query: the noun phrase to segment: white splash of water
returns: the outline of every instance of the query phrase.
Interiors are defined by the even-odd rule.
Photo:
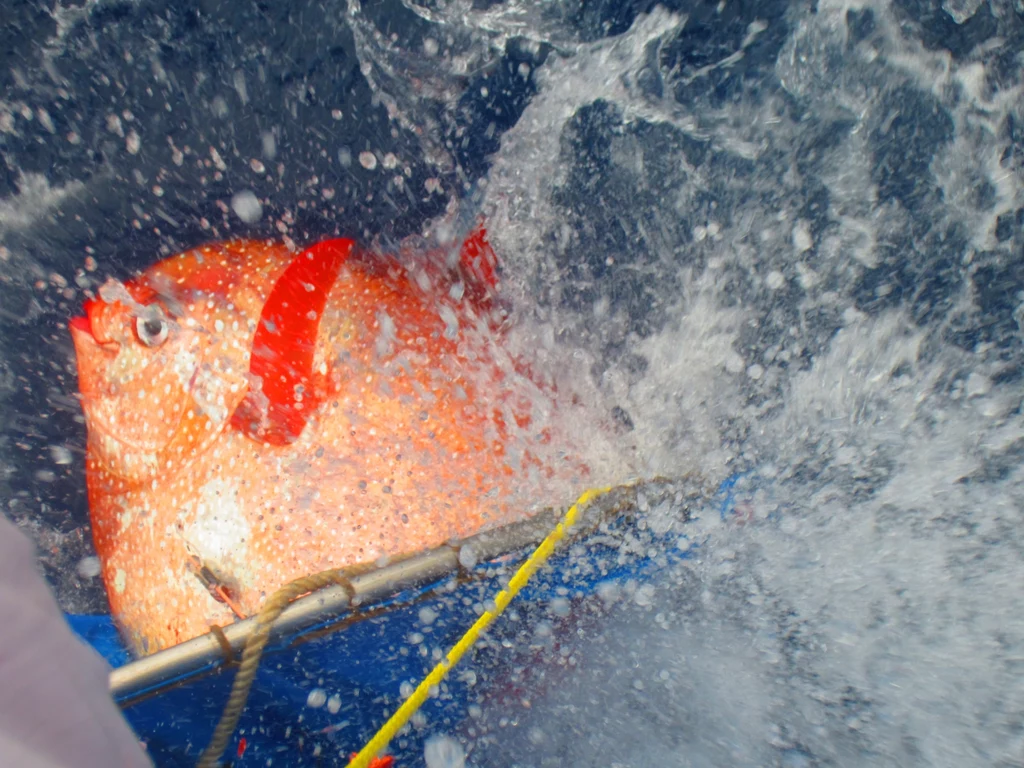
[[[683,19],[656,10],[619,38],[575,46],[536,74],[540,92],[503,142],[489,177],[485,204],[500,253],[516,265],[517,288],[566,278],[552,250],[582,261],[594,254],[575,254],[566,214],[574,156],[569,124],[599,99],[615,106],[617,137],[637,125],[664,125],[714,152],[718,165],[681,155],[675,174],[681,201],[721,196],[687,241],[663,238],[659,278],[669,319],[646,337],[624,334],[646,365],[640,374],[602,365],[592,395],[629,411],[634,429],[618,443],[618,461],[640,474],[701,474],[716,481],[747,468],[740,504],[756,508],[751,524],[710,526],[699,557],[661,579],[677,587],[674,599],[661,590],[634,615],[605,618],[592,641],[578,643],[576,683],[552,686],[531,699],[532,711],[498,709],[526,738],[495,725],[497,746],[481,743],[481,760],[517,754],[558,755],[565,763],[622,760],[654,765],[680,754],[693,764],[1013,765],[1019,763],[1024,620],[1011,609],[1024,597],[1021,524],[1024,477],[1017,458],[1024,431],[1014,357],[994,343],[954,344],[949,331],[981,312],[971,263],[983,249],[1007,249],[995,235],[998,220],[1020,207],[1024,186],[1006,123],[1022,116],[1021,77],[1003,76],[997,88],[985,61],[1002,43],[993,38],[963,59],[927,49],[887,3],[828,2],[810,16],[794,8],[774,69],[779,83],[813,118],[802,121],[770,85],[693,113],[632,85],[683,26]],[[612,179],[641,184],[655,146],[630,137],[634,149],[612,156]],[[573,319],[555,303],[531,333],[558,337],[551,359],[566,360]],[[962,282],[946,292],[900,281],[899,269],[926,275],[934,263],[944,263],[938,279]],[[823,226],[800,210],[808,176],[824,187]],[[564,366],[583,379],[598,361],[585,333],[581,364]],[[616,308],[599,300],[586,324],[607,330]],[[951,260],[939,231],[963,231],[963,255]],[[874,30],[853,41],[850,14],[870,13]],[[731,157],[761,164],[730,187]],[[886,143],[899,155],[927,152],[911,166],[885,159]],[[905,233],[923,218],[931,225],[916,246]],[[919,177],[886,178],[885,161]],[[667,205],[656,213],[690,218],[694,211]],[[706,74],[661,72],[664,83]],[[834,125],[835,141],[820,142],[820,125]],[[920,197],[930,182],[939,193]]]
[[[17,195],[0,200],[0,238],[10,232],[23,230],[33,225],[49,211],[58,206],[67,199],[82,194],[85,188],[83,182],[73,181],[63,185],[51,186],[49,182],[43,175],[35,173],[25,173],[20,178]]]

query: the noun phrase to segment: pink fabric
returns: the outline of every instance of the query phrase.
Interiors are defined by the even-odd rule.
[[[17,766],[21,768],[132,768],[152,765],[107,692],[108,666],[93,650],[78,640],[69,629],[55,600],[36,568],[31,543],[0,513],[0,766]]]

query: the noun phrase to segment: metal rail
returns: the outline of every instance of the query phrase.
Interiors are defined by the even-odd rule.
[[[467,547],[471,548],[476,562],[487,562],[519,551],[542,540],[560,518],[555,510],[546,510],[529,519],[398,560],[351,578],[352,595],[342,586],[331,586],[305,596],[290,604],[273,625],[270,642],[274,643],[303,631],[341,617],[351,608],[373,607],[405,590],[426,586],[460,570],[460,552]],[[108,680],[112,697],[123,704],[139,696],[156,693],[196,675],[208,672],[233,661],[255,628],[255,617],[227,625],[218,633],[212,632],[131,662],[112,671]],[[584,535],[628,509],[634,509],[639,490],[667,489],[665,480],[620,487],[590,507],[572,533],[572,539]],[[232,656],[229,660],[224,640],[230,645]]]

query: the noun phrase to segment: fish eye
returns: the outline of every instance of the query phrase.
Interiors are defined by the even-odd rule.
[[[145,313],[135,318],[135,329],[138,339],[147,347],[157,347],[165,342],[169,334],[169,322],[162,309],[157,305],[150,305]]]

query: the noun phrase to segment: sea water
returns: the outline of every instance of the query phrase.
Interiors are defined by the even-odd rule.
[[[1021,348],[1024,303],[1021,162],[1023,8],[1016,2],[847,1],[685,4],[408,2],[293,5],[288,11],[228,4],[107,3],[16,9],[23,40],[6,62],[0,106],[0,292],[4,510],[35,536],[48,575],[69,611],[103,606],[87,537],[71,351],[62,324],[105,273],[124,274],[200,239],[255,233],[304,240],[338,229],[386,244],[484,213],[516,307],[513,343],[529,347],[587,408],[569,424],[602,483],[657,476],[733,483],[729,503],[692,510],[693,556],[649,581],[609,588],[593,606],[557,599],[498,669],[478,670],[503,684],[481,688],[462,723],[417,723],[431,738],[428,765],[1021,765],[1024,761],[1024,597]],[[679,523],[681,510],[664,509],[665,526]]]
[[[479,764],[734,765],[1020,765],[1024,758],[1021,593],[1021,350],[1020,135],[1020,9],[996,4],[956,9],[903,4],[824,2],[815,7],[654,9],[621,35],[576,44],[571,56],[551,58],[537,76],[538,93],[503,141],[486,192],[499,246],[522,257],[517,275],[542,301],[537,316],[584,356],[598,391],[629,414],[633,473],[741,478],[736,505],[707,537],[698,557],[653,583],[653,593],[624,594],[601,622],[585,622],[564,647],[575,668],[526,702],[502,701],[509,711],[484,712]],[[529,166],[553,169],[542,177],[523,172]],[[718,47],[701,43],[728,28]]]

